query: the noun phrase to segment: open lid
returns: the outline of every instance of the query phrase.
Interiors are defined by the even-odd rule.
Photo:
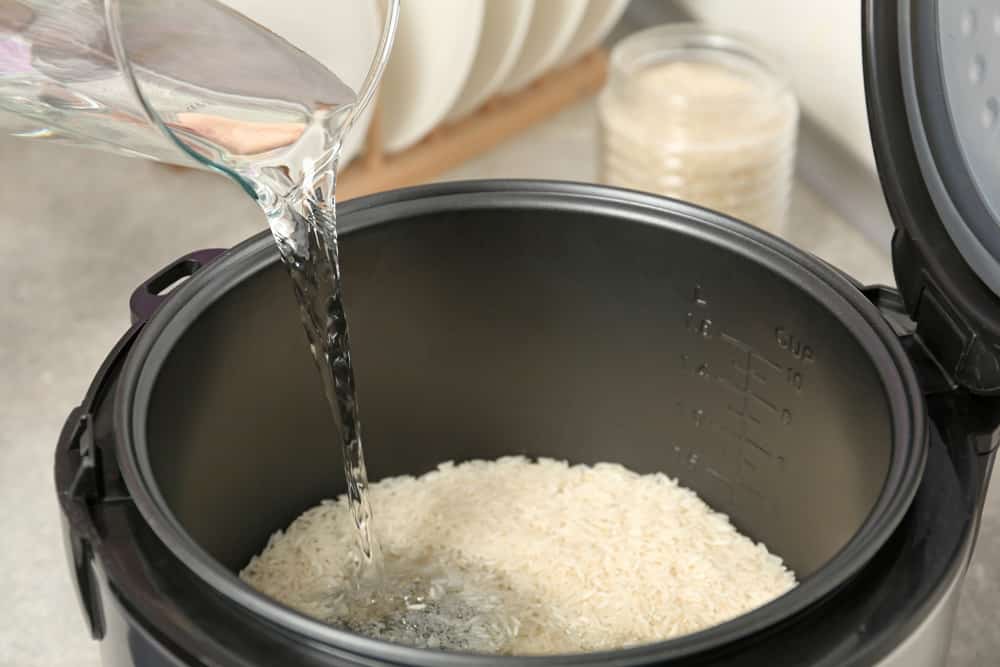
[[[893,245],[894,273],[910,314],[917,323],[917,333],[956,383],[980,393],[1000,393],[1000,5],[979,0],[864,0],[865,81],[870,126],[880,178],[897,231]]]

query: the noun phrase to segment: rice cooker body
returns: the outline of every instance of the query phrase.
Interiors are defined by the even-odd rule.
[[[531,664],[546,665],[915,665],[943,663],[957,592],[974,540],[1000,425],[1000,253],[994,232],[1000,221],[996,198],[996,91],[981,78],[1000,48],[974,2],[863,1],[866,98],[880,178],[896,228],[892,253],[899,291],[861,287],[786,244],[717,215],[675,202],[590,186],[502,182],[441,186],[380,195],[341,207],[346,262],[370,234],[396,234],[403,244],[418,242],[433,224],[401,225],[404,218],[420,218],[449,228],[421,253],[409,276],[429,309],[457,316],[465,304],[487,323],[489,299],[435,302],[426,296],[461,292],[461,271],[442,281],[441,267],[458,265],[473,273],[507,255],[482,248],[533,249],[537,282],[521,284],[524,297],[555,296],[547,306],[578,314],[601,302],[608,318],[567,330],[572,339],[615,321],[614,314],[654,323],[667,303],[684,310],[656,263],[666,256],[697,274],[699,261],[714,272],[682,288],[698,309],[721,294],[730,320],[775,326],[765,315],[784,299],[789,316],[827,318],[831,344],[845,344],[830,362],[857,372],[857,386],[859,419],[833,420],[845,443],[866,441],[870,449],[846,446],[834,459],[796,466],[794,473],[757,479],[800,487],[828,465],[853,467],[860,489],[890,489],[874,501],[875,510],[845,547],[788,595],[728,623],[671,642],[601,654],[502,661],[404,649],[324,628],[237,585],[231,574],[260,532],[244,530],[248,518],[218,512],[232,489],[255,490],[254,461],[235,449],[206,459],[213,442],[197,447],[178,439],[175,458],[161,455],[159,466],[174,477],[171,504],[157,498],[137,444],[149,413],[134,410],[133,398],[152,389],[153,366],[186,330],[198,327],[205,345],[188,344],[188,367],[220,386],[239,366],[239,337],[212,349],[214,326],[267,325],[252,307],[222,317],[227,305],[201,310],[191,304],[217,298],[222,287],[252,291],[261,267],[278,263],[272,243],[263,236],[236,248],[178,288],[145,325],[164,286],[210,262],[207,253],[184,258],[144,286],[132,301],[136,324],[108,358],[81,407],[70,416],[56,452],[56,480],[64,515],[67,550],[89,626],[101,642],[106,666],[399,665]],[[207,384],[175,375],[160,396],[162,429],[175,427],[174,407],[211,425],[214,410],[199,405]],[[226,568],[205,554],[173,519],[168,505],[181,506],[221,553],[229,542],[243,542]],[[805,563],[811,538],[830,535],[830,526],[771,522],[770,532]],[[641,326],[623,347],[661,357],[676,330]],[[871,504],[871,493],[829,491],[830,524]],[[376,252],[344,273],[377,286],[380,267],[393,260]],[[219,440],[232,446],[225,424],[243,424],[242,438],[258,438],[253,422],[233,411],[229,419],[214,418]],[[540,430],[565,406],[536,391],[547,410],[521,404]],[[743,474],[780,469],[784,458],[761,447]],[[476,283],[513,314],[521,314],[501,279]],[[469,236],[460,220],[489,217],[494,236]],[[621,438],[614,453],[593,448],[583,460],[599,456],[628,462],[630,438]],[[694,335],[717,336],[718,318],[691,315]],[[662,457],[674,449],[695,467],[702,452],[648,445],[643,456]],[[807,347],[779,326],[777,344],[805,360]],[[635,294],[649,295],[650,283],[662,287],[664,300],[626,308]],[[531,361],[553,377],[561,348],[549,346],[551,354]],[[575,287],[558,264],[586,256],[594,272],[574,266]],[[767,514],[766,491],[729,506],[741,512],[755,502]],[[565,391],[578,401],[601,377],[593,376]],[[469,335],[491,336],[481,325],[450,339],[458,352]],[[553,234],[546,220],[559,216],[579,222]],[[702,478],[697,490],[711,500],[723,487]],[[463,242],[476,251],[443,256],[435,251]],[[476,349],[496,354],[518,335]],[[878,442],[856,428],[859,421],[885,435]],[[797,424],[775,404],[769,419]],[[650,377],[640,357],[630,367],[636,377]],[[693,406],[693,428],[706,424],[704,412]],[[760,280],[766,300],[745,290]],[[295,515],[271,516],[270,531]],[[489,370],[510,380],[508,368],[496,363]],[[866,348],[865,356],[849,351],[851,340]],[[296,488],[271,490],[275,502]],[[420,452],[399,453],[400,467]],[[603,274],[620,292],[592,279]],[[376,328],[354,340],[378,339]],[[837,394],[847,394],[851,384],[841,381]],[[662,468],[683,471],[679,459]],[[783,265],[784,283],[771,275]],[[503,399],[522,400],[513,388]],[[786,377],[793,391],[801,377]],[[745,297],[726,301],[727,290]],[[643,280],[643,268],[660,279]],[[717,288],[707,299],[700,288]]]
[[[221,593],[177,556],[176,546],[165,541],[160,517],[140,510],[122,476],[122,457],[128,457],[129,438],[122,428],[123,399],[136,381],[136,347],[155,334],[143,322],[161,302],[154,295],[179,276],[199,272],[165,302],[174,306],[200,298],[216,284],[238,285],[258,274],[261,264],[278,264],[272,240],[260,235],[213,261],[213,252],[193,253],[170,266],[137,291],[132,303],[135,324],[105,362],[81,408],[70,416],[56,453],[56,477],[64,511],[67,547],[88,624],[100,641],[106,667],[174,665],[269,665],[472,664],[466,657],[422,652],[418,658],[357,637],[330,643],[311,641],[291,624],[276,623]],[[915,450],[926,447],[925,471],[899,524],[865,566],[845,584],[790,616],[777,619],[763,630],[715,645],[704,641],[697,651],[677,650],[672,641],[637,651],[527,660],[541,664],[670,665],[736,665],[773,664],[777,656],[787,665],[942,664],[959,585],[972,548],[993,450],[992,434],[1000,416],[995,400],[955,386],[919,343],[898,294],[883,288],[862,290],[841,275],[842,286],[876,305],[914,359],[911,368],[931,395],[912,397],[910,407],[922,412],[913,418],[928,423],[926,442],[913,442]],[[788,247],[736,222],[675,202],[591,186],[544,183],[499,182],[446,185],[385,194],[347,204],[342,211],[345,249],[380,220],[433,215],[435,207],[448,202],[440,216],[455,218],[455,201],[467,200],[471,211],[505,210],[515,201],[524,209],[585,211],[588,207],[620,205],[623,212],[638,204],[669,216],[695,216],[706,224],[741,230],[747,235],[742,252],[757,253],[761,244]],[[195,325],[171,316],[166,306],[152,319],[158,332]],[[206,471],[224,488],[226,469]]]

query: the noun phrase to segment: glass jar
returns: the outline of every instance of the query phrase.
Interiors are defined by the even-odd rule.
[[[739,37],[694,24],[670,24],[641,31],[622,40],[611,52],[609,79],[598,100],[602,149],[601,178],[606,184],[656,193],[714,209],[780,235],[784,229],[792,183],[799,107],[790,87],[771,58]]]

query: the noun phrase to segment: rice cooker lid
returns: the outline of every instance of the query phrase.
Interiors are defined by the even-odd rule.
[[[972,377],[976,368],[995,367],[1000,347],[1000,8],[978,0],[865,0],[863,38],[868,112],[879,175],[897,232],[893,247],[894,271],[908,308],[919,328],[943,330],[933,345],[957,348],[953,355],[944,354],[946,370]],[[1000,392],[1000,371],[981,382],[957,382],[979,392]],[[959,364],[962,351],[974,353],[963,369],[948,368],[950,356]]]

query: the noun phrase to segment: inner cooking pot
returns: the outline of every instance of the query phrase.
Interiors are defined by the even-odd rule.
[[[844,583],[881,547],[906,510],[921,474],[926,449],[922,402],[911,368],[888,325],[851,282],[824,264],[772,237],[708,211],[657,198],[596,187],[509,183],[436,186],[350,202],[341,208],[343,274],[370,476],[419,475],[448,460],[489,459],[512,454],[563,459],[576,463],[617,462],[641,473],[666,472],[730,517],[737,528],[785,559],[803,583],[771,604],[713,629],[659,645],[684,652],[745,635],[804,609]],[[273,534],[310,506],[345,491],[338,440],[302,330],[290,283],[271,240],[262,235],[233,250],[180,287],[147,324],[129,358],[119,399],[119,460],[136,504],[162,540],[194,573],[241,606],[314,640],[417,663],[434,659],[434,652],[395,648],[323,626],[255,593],[234,576]]]

